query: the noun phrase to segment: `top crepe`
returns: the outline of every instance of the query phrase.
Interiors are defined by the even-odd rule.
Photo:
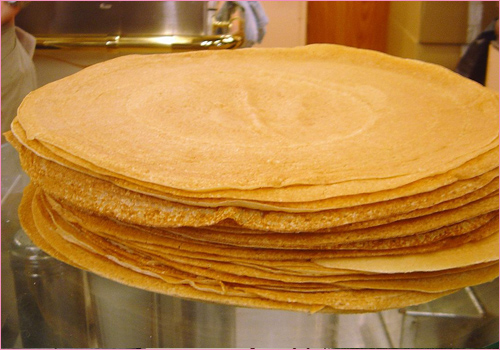
[[[421,62],[396,58],[376,52],[331,45],[312,45],[293,49],[252,49],[141,56],[131,55],[98,64],[32,92],[22,103],[17,117],[29,140],[37,140],[57,151],[130,179],[192,192],[231,189],[245,190],[301,185],[347,185],[353,194],[398,187],[452,170],[498,146],[498,94],[443,68]]]

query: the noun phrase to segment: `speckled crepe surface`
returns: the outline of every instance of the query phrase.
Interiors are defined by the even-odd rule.
[[[382,184],[376,185],[378,191],[370,192],[376,181],[370,181],[366,182],[367,187],[361,195],[352,195],[352,183],[347,182],[340,184],[308,186],[289,186],[278,188],[261,188],[249,190],[222,190],[207,192],[184,191],[124,177],[118,173],[113,173],[108,170],[96,167],[92,164],[59,149],[56,151],[64,156],[53,152],[37,140],[28,140],[24,131],[18,121],[14,120],[12,127],[14,135],[10,136],[11,141],[18,149],[23,145],[38,156],[52,161],[83,173],[89,173],[93,176],[110,182],[126,189],[175,202],[206,206],[232,205],[266,210],[275,209],[290,211],[313,211],[337,208],[355,205],[365,204],[414,195],[434,190],[446,185],[477,176],[489,171],[498,171],[498,147],[486,152],[479,156],[448,172],[413,182],[405,186],[384,188]]]
[[[112,183],[65,167],[37,156],[22,146],[18,145],[24,168],[34,181],[43,187],[45,191],[74,205],[90,210],[98,214],[113,216],[117,219],[137,224],[165,227],[192,226],[197,227],[211,225],[230,218],[241,226],[258,230],[269,230],[277,232],[290,232],[313,231],[356,223],[368,226],[373,226],[400,220],[429,215],[438,212],[459,208],[498,192],[498,181],[496,169],[471,179],[458,181],[443,188],[413,196],[351,207],[301,213],[301,214],[278,211],[267,212],[264,217],[261,210],[232,206],[210,207],[191,206],[166,200],[127,190]],[[490,199],[484,210],[494,210],[497,206],[494,200]],[[469,215],[475,212],[465,212]],[[457,221],[464,218],[460,216]]]
[[[248,285],[244,283],[224,282],[173,268],[174,264],[165,265],[165,259],[158,259],[155,263],[151,258],[127,249],[122,249],[116,244],[107,244],[101,240],[83,234],[83,239],[78,239],[78,230],[57,219],[57,215],[46,211],[44,206],[39,206],[34,195],[34,189],[29,187],[20,209],[27,214],[23,216],[23,225],[34,230],[29,232],[43,246],[49,244],[49,251],[64,252],[61,259],[71,264],[78,260],[77,266],[132,286],[137,286],[157,292],[161,292],[191,299],[220,302],[231,305],[266,308],[278,308],[298,311],[359,312],[375,311],[429,301],[455,291],[455,289],[443,291],[422,292],[418,291],[371,289],[354,289],[328,284],[318,290],[318,285],[312,285],[310,290],[298,287],[295,291],[293,285],[284,288],[279,284],[265,288],[258,288],[254,284]],[[186,268],[186,263],[180,266]],[[491,267],[486,266],[486,271]]]
[[[498,232],[481,240],[472,242],[468,244],[444,250],[413,255],[402,255],[391,258],[391,265],[387,264],[387,259],[376,257],[365,257],[362,259],[357,259],[341,258],[332,260],[326,259],[321,259],[315,260],[316,263],[328,267],[332,267],[344,269],[350,269],[373,272],[381,271],[388,272],[423,271],[430,271],[461,266],[470,264],[470,262],[477,263],[492,261],[498,261]]]
[[[233,244],[227,245],[211,241],[200,232],[198,236],[191,237],[180,234],[175,230],[167,230],[120,223],[115,220],[90,214],[71,207],[66,206],[40,193],[52,211],[59,213],[66,220],[112,240],[120,241],[125,245],[137,243],[136,247],[142,246],[157,250],[164,255],[175,254],[198,258],[210,256],[212,260],[228,261],[232,259],[271,260],[304,260],[323,257],[390,255],[440,250],[444,247],[460,245],[467,241],[478,240],[495,233],[498,226],[498,215],[494,213],[489,213],[485,215],[432,231],[427,231],[423,233],[391,239],[365,240],[355,243],[333,244],[326,249],[292,249],[286,250],[277,245],[273,248],[264,249]],[[291,235],[289,239],[294,240],[297,235]],[[264,235],[260,235],[256,238],[266,239]]]
[[[20,222],[36,244],[58,259],[128,285],[184,298],[242,306],[313,312],[370,312],[428,302],[467,286],[488,282],[498,276],[498,94],[438,66],[394,57],[375,52],[331,45],[315,45],[292,49],[255,49],[123,57],[96,65],[34,91],[23,102],[7,138],[19,152],[23,168],[31,178],[20,208]]]
[[[443,68],[410,60],[403,60],[375,52],[330,45],[313,45],[291,49],[263,49],[142,56],[131,55],[98,64],[32,92],[20,106],[17,117],[29,140],[35,140],[97,166],[133,179],[188,191],[210,191],[220,189],[247,189],[305,185],[351,184],[354,193],[364,193],[370,186],[398,187],[420,179],[447,172],[498,146],[498,95]]]

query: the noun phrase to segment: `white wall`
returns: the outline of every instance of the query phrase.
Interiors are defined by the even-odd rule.
[[[269,23],[267,27],[267,31],[262,43],[255,46],[257,47],[288,47],[301,46],[306,44],[307,14],[307,1],[260,1],[269,19]]]

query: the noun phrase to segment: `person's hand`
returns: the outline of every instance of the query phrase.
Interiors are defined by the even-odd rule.
[[[19,6],[13,6],[9,4],[5,1],[1,1],[1,21],[2,25],[9,22],[14,20],[15,16],[18,14],[21,9]]]

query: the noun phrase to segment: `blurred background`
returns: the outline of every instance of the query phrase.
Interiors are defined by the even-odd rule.
[[[403,57],[417,59],[442,65],[454,70],[468,47],[498,16],[498,1],[261,1],[260,5],[268,20],[264,27],[265,33],[259,42],[255,41],[249,46],[262,47],[290,47],[316,43],[332,43],[376,50]],[[177,5],[158,2],[148,2],[137,5],[132,2],[126,6],[120,2],[50,2],[32,2],[18,16],[17,25],[37,37],[38,43],[34,58],[40,85],[95,62],[123,53],[126,38],[165,35],[210,35],[213,28],[213,16],[226,2],[186,2]],[[117,35],[121,35],[121,45],[102,45],[96,38]],[[223,27],[219,32],[238,33],[240,21],[236,18],[229,29]],[[66,46],[59,42],[59,47],[65,47],[64,52],[51,50],[57,43],[57,37],[66,41]],[[127,51],[143,51],[148,44],[127,47]],[[80,40],[80,45],[70,45],[68,35]],[[492,53],[498,57],[498,45],[493,45]],[[260,21],[254,17],[247,15],[247,22]],[[240,17],[237,10],[233,17]],[[172,49],[164,47],[163,52]],[[495,78],[499,74],[490,74]]]

